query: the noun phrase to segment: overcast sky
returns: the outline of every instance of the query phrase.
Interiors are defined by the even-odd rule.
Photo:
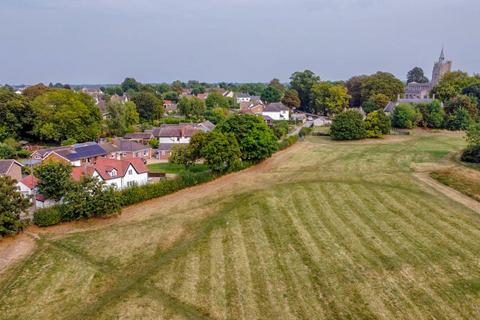
[[[480,73],[480,0],[0,0],[0,83],[19,84],[23,83],[56,82],[75,84],[118,83],[129,75],[143,82],[170,82],[177,79],[184,81],[191,79],[210,82],[223,81],[241,82],[268,81],[275,77],[287,82],[291,73],[298,70],[310,69],[326,80],[344,80],[353,75],[374,73],[379,70],[392,72],[403,80],[409,69],[417,65],[423,68],[429,78],[433,63],[438,57],[443,43],[447,58],[454,60],[454,69],[461,69],[473,73]]]

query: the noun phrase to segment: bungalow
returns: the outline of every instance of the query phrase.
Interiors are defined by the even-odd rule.
[[[43,149],[35,151],[32,155],[32,160],[40,160],[43,162],[58,162],[75,166],[80,166],[86,163],[92,164],[100,157],[106,156],[107,152],[103,149],[95,142],[87,142],[89,143],[77,144],[66,147],[62,147],[47,149]]]
[[[150,159],[152,155],[150,146],[145,145],[137,142],[125,139],[117,138],[119,139],[113,139],[112,142],[108,142],[100,144],[101,148],[105,150],[107,153],[106,157],[110,159],[116,159],[118,160],[126,158],[131,158]]]
[[[5,176],[7,176],[14,180],[19,181],[22,179],[22,167],[24,166],[15,160],[0,160],[0,177]]]
[[[266,106],[261,115],[268,116],[274,120],[288,120],[290,119],[289,114],[290,111],[288,107],[287,107],[282,103],[271,103]]]
[[[141,132],[129,133],[124,136],[124,139],[133,141],[147,145],[149,144],[150,140],[154,138],[152,130],[148,130],[148,131]]]
[[[122,189],[136,185],[144,185],[148,183],[148,169],[142,160],[137,158],[120,160],[99,158],[94,166],[88,165],[74,168],[72,174],[74,180],[79,181],[83,175],[91,176],[105,182],[107,185],[112,186],[118,189]]]

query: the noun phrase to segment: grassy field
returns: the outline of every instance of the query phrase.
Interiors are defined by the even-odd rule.
[[[431,176],[438,181],[480,202],[480,174],[478,171],[460,167],[456,167],[451,169],[441,170],[435,171],[431,173]]]
[[[179,193],[135,207],[125,214],[136,218],[53,229],[40,235],[36,249],[29,258],[16,264],[0,276],[0,319],[476,319],[480,318],[480,215],[422,184],[413,175],[413,164],[435,163],[450,152],[460,150],[464,145],[460,136],[424,133],[419,131],[409,136],[399,136],[380,141],[338,143],[323,137],[310,137],[258,166]]]

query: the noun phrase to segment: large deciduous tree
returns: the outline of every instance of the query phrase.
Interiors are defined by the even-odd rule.
[[[0,87],[0,142],[8,137],[12,137],[16,138],[25,136],[26,132],[32,129],[33,116],[31,104],[28,99],[9,90]]]
[[[316,113],[329,114],[337,114],[341,112],[345,108],[349,105],[349,101],[350,97],[348,94],[347,89],[342,85],[335,85],[328,82],[321,82],[313,85],[311,91],[311,99],[313,108]]]
[[[424,72],[422,68],[418,67],[414,67],[414,68],[410,70],[407,74],[407,84],[410,83],[414,82],[419,83],[427,83],[430,81],[429,80],[424,74]]]
[[[136,94],[132,97],[132,101],[136,104],[137,110],[139,114],[140,120],[145,121],[159,120],[163,116],[164,110],[163,104],[163,100],[154,94],[154,93],[143,91]]]
[[[78,142],[83,142],[97,139],[100,133],[102,120],[100,112],[93,99],[88,95],[70,90],[64,89],[59,89],[54,91],[48,92],[38,97],[33,101],[32,106],[35,116],[33,132],[39,139],[46,141],[53,141],[58,142],[69,139],[73,139]]]
[[[236,164],[240,162],[241,151],[238,143],[233,133],[224,133],[217,131],[213,131],[208,134],[208,139],[202,150],[202,153],[206,163],[213,172],[223,172],[228,170],[234,168]]]
[[[352,107],[359,107],[363,105],[364,101],[363,97],[362,96],[362,88],[363,82],[369,77],[365,75],[361,75],[359,76],[355,76],[351,78],[347,81],[345,85],[347,89],[350,96],[351,96],[350,105]]]
[[[269,103],[278,102],[282,100],[283,96],[283,92],[271,85],[267,86],[261,95],[261,100],[268,104]]]
[[[208,109],[221,108],[229,108],[230,106],[228,99],[221,94],[217,92],[210,92],[208,96],[205,101],[206,106]]]
[[[391,100],[393,101],[397,99],[398,95],[404,92],[404,86],[403,82],[398,79],[390,73],[382,72],[377,72],[363,80],[362,84],[361,95],[364,102],[369,99],[376,94],[381,93],[387,96]]]
[[[15,181],[6,175],[5,177],[0,177],[0,238],[6,236],[14,234],[20,231],[24,227],[24,223],[20,220],[20,215],[28,209],[29,205],[29,201],[19,192]]]
[[[202,115],[205,111],[205,102],[202,100],[196,97],[192,97],[190,98],[186,97],[182,97],[177,105],[179,112],[187,117],[198,116]]]
[[[219,123],[215,129],[215,130],[223,133],[233,133],[240,146],[241,154],[241,159],[249,161],[259,161],[270,157],[277,148],[277,141],[273,132],[260,117],[249,115],[234,115]]]
[[[108,118],[107,121],[108,132],[113,136],[121,136],[125,135],[125,133],[133,131],[133,126],[139,123],[139,115],[137,109],[135,105],[132,101],[129,101],[125,103],[117,102],[111,102],[107,103]]]
[[[292,109],[292,108],[296,108],[300,107],[301,102],[297,91],[293,89],[289,89],[291,90],[286,91],[284,96],[282,100],[282,103],[288,107]]]
[[[290,85],[292,89],[296,90],[299,96],[301,103],[301,107],[306,111],[310,111],[311,103],[311,90],[314,84],[318,83],[320,81],[320,77],[316,75],[310,70],[306,70],[302,72],[297,72],[293,73],[289,80],[291,80]]]
[[[386,107],[390,100],[387,96],[381,93],[377,93],[364,102],[362,106],[363,109],[367,114],[374,111],[378,110],[382,110]]]
[[[129,91],[132,92],[132,91],[136,92],[140,90],[141,86],[141,83],[140,83],[133,78],[127,78],[121,83],[121,87],[124,93]]]
[[[38,192],[44,196],[48,199],[59,200],[68,193],[72,186],[71,173],[72,170],[70,166],[59,163],[46,163],[39,166],[34,169],[34,175],[39,179],[38,186]]]

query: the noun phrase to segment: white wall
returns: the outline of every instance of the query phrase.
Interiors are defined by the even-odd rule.
[[[105,182],[108,186],[112,186],[120,190],[124,189],[129,187],[129,182],[133,182],[137,185],[144,185],[148,183],[148,173],[144,173],[140,174],[137,173],[132,165],[130,165],[124,177],[119,177],[112,179],[106,180]],[[92,176],[101,180],[103,180],[101,176],[95,171]]]
[[[262,112],[262,115],[271,117],[274,120],[289,120],[289,111],[285,110],[287,111],[271,112]]]
[[[179,138],[175,137],[160,137],[159,139],[159,143],[162,144],[166,143],[169,144],[187,144],[189,143],[191,138],[189,137],[183,137]]]

